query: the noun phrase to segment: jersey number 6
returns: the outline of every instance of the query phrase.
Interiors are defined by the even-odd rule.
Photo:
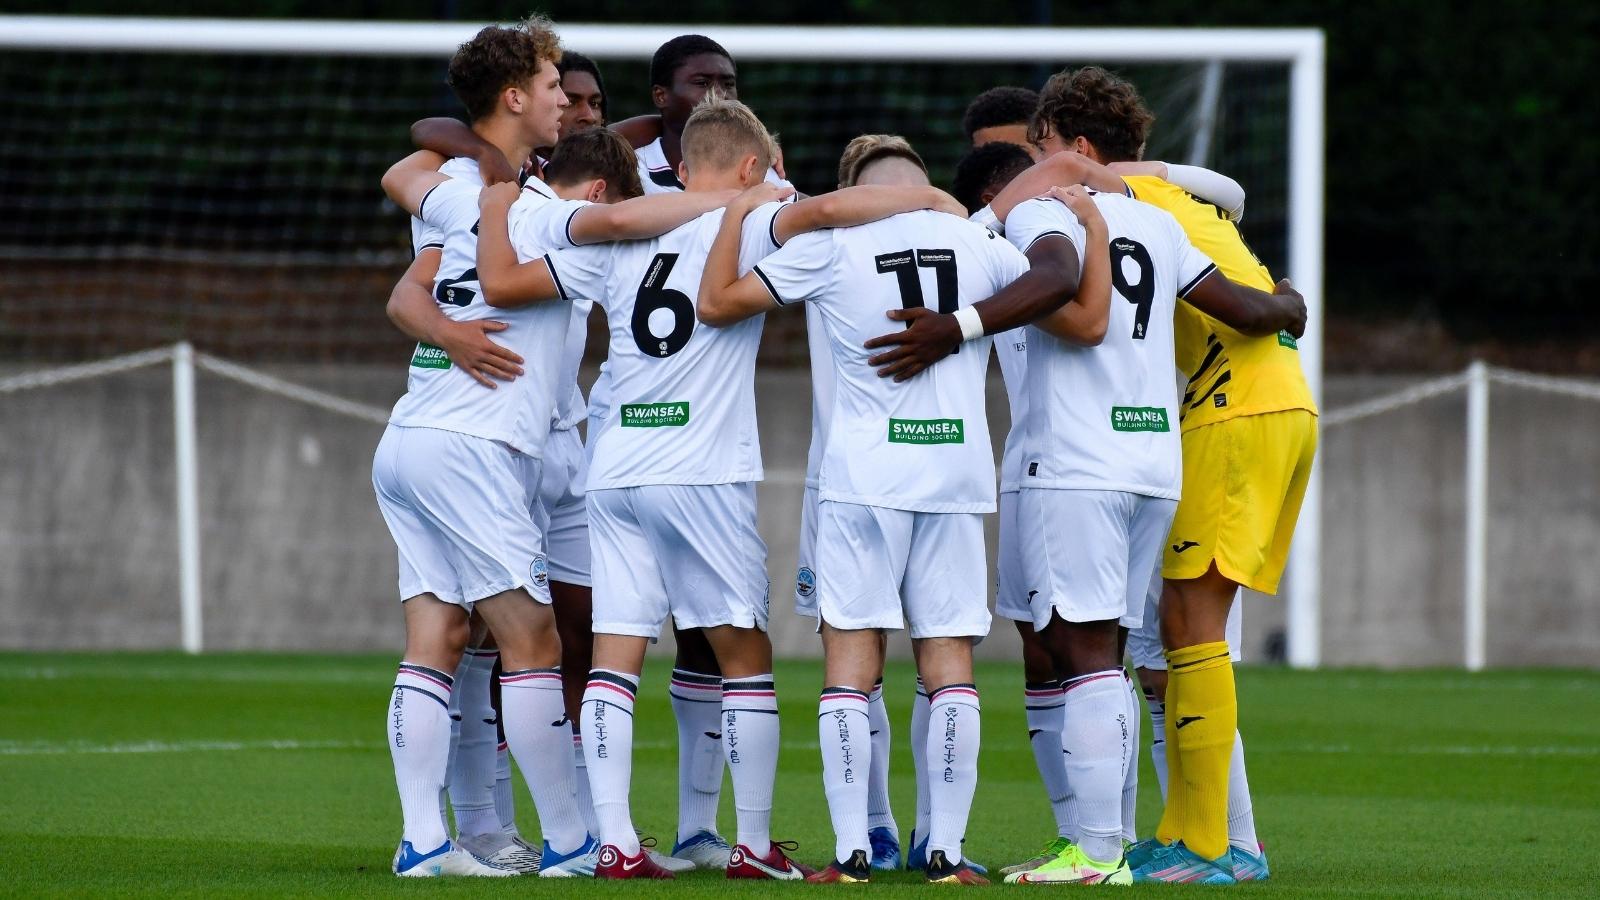
[[[646,273],[637,293],[631,320],[631,326],[636,344],[645,356],[661,358],[670,356],[682,350],[692,336],[696,321],[694,305],[683,292],[665,287],[665,283],[677,261],[678,253],[658,253],[647,268]],[[656,336],[650,328],[650,320],[653,313],[664,308],[672,313],[672,327],[665,336]]]

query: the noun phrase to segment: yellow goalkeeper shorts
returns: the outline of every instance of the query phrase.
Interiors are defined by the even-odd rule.
[[[1222,575],[1237,583],[1266,594],[1275,594],[1287,561],[1288,552],[1310,474],[1317,442],[1317,417],[1308,410],[1299,409],[1230,418],[1183,433],[1183,489],[1163,558],[1162,577],[1178,581],[1204,576],[1213,561]]]

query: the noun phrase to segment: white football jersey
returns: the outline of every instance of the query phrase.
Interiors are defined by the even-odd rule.
[[[834,380],[831,340],[819,306],[807,303],[805,314],[810,370],[812,409],[812,435],[808,450],[805,486],[811,489],[818,489],[822,459],[827,440],[828,418],[833,402]]]
[[[885,311],[920,306],[947,313],[986,299],[1028,270],[1025,257],[987,228],[942,213],[919,210],[861,226],[804,234],[754,268],[779,304],[807,301],[815,307],[828,333],[833,376],[831,409],[826,413],[826,442],[819,475],[820,499],[923,512],[982,513],[995,510],[995,474],[985,406],[985,378],[991,344],[987,338],[964,342],[956,353],[903,384],[879,376],[866,360],[875,353],[862,344],[894,328]]]
[[[763,324],[761,315],[722,329],[699,324],[695,309],[705,258],[721,224],[723,211],[719,208],[655,239],[574,247],[551,255],[552,270],[565,297],[584,296],[602,304],[607,314],[609,335],[604,394],[610,409],[598,433],[588,435],[593,449],[587,484],[589,490],[663,484],[716,484],[761,480],[762,474],[754,395],[754,364]],[[754,210],[744,222],[740,255],[742,272],[778,247],[773,230],[775,216],[787,204],[774,202]]]
[[[558,300],[535,303],[515,308],[494,308],[485,303],[476,273],[479,178],[465,177],[445,181],[426,194],[419,211],[423,221],[444,233],[444,246],[433,294],[443,313],[454,321],[496,319],[510,326],[494,338],[524,358],[525,375],[490,391],[452,364],[443,350],[420,342],[413,355],[406,394],[395,404],[389,422],[402,426],[435,428],[502,442],[529,456],[540,458],[556,403],[555,387],[561,349],[571,314],[569,304]],[[532,192],[546,202],[557,200],[543,183],[531,178]]]
[[[685,191],[685,186],[679,179],[675,170],[669,163],[662,147],[662,140],[658,137],[655,141],[636,150],[640,178],[645,195],[680,192]],[[770,167],[764,181],[782,186],[790,186],[790,183],[779,176],[774,168]]]
[[[1000,493],[1018,491],[1024,451],[1024,435],[1027,418],[1027,393],[1025,382],[1027,359],[1027,327],[1020,327],[995,335],[993,341],[1007,395],[1011,423],[1005,440],[1000,469]]]
[[[511,208],[508,219],[508,230],[520,263],[526,263],[567,247],[576,246],[570,231],[571,219],[589,202],[562,200],[552,202],[525,184],[522,195]],[[551,429],[573,428],[587,417],[587,406],[577,380],[587,340],[587,322],[593,303],[589,298],[573,296],[571,300],[571,314],[561,353],[556,383],[556,405]]]
[[[1030,325],[1027,331],[1027,426],[1020,487],[1112,490],[1177,500],[1181,486],[1181,452],[1175,383],[1173,320],[1175,303],[1216,267],[1191,243],[1172,215],[1122,195],[1097,193],[1092,196],[1108,226],[1113,287],[1107,331],[1101,345],[1086,348],[1063,342]],[[1038,239],[1055,233],[1068,237],[1082,254],[1084,231],[1069,208],[1054,199],[1038,198],[1017,205],[1006,221],[1008,239],[1024,251]]]

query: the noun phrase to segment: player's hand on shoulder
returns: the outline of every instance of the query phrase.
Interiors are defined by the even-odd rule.
[[[1104,220],[1088,189],[1081,185],[1071,185],[1067,186],[1058,186],[1051,189],[1048,195],[1069,208],[1081,224],[1087,227],[1095,223],[1103,224]]]
[[[906,381],[950,354],[962,341],[961,326],[953,315],[934,312],[924,307],[914,307],[909,309],[891,309],[886,312],[888,319],[908,323],[905,329],[870,339],[863,345],[867,349],[891,348],[868,359],[868,364],[876,367],[879,377],[894,377],[896,382]]]
[[[489,185],[482,189],[479,195],[479,205],[480,211],[494,209],[507,209],[514,204],[521,190],[516,181],[512,180]]]
[[[936,211],[954,215],[964,219],[968,217],[968,212],[963,204],[947,192],[940,189],[934,188],[934,195],[935,202],[930,208]]]
[[[796,189],[791,185],[780,185],[767,182],[763,182],[746,189],[737,195],[729,205],[746,213],[770,202],[781,200],[793,195]]]
[[[494,186],[509,183],[515,188],[520,182],[522,170],[509,162],[503,153],[491,146],[477,157],[479,173],[485,185]]]
[[[492,389],[497,387],[494,379],[510,382],[523,374],[523,357],[492,340],[488,335],[508,329],[507,323],[491,320],[473,320],[462,322],[451,322],[441,327],[437,336],[440,348],[445,351],[452,362],[485,387]]]
[[[1289,278],[1283,278],[1276,283],[1273,293],[1284,300],[1289,306],[1293,321],[1288,330],[1292,336],[1298,339],[1304,335],[1308,314],[1303,295],[1293,287]]]

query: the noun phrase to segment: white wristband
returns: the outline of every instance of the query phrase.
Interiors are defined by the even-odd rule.
[[[953,314],[961,328],[963,341],[969,341],[983,336],[985,332],[983,323],[975,308],[969,306],[958,309]]]

